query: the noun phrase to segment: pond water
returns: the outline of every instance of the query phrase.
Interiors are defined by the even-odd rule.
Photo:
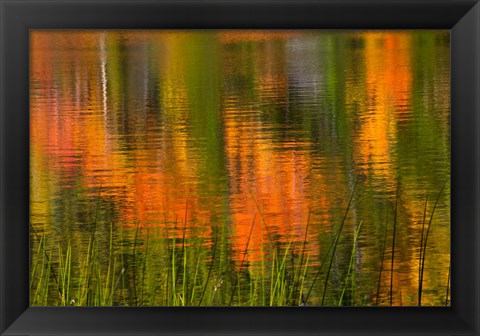
[[[71,294],[61,302],[78,303],[82,264],[95,242],[97,267],[106,272],[94,283],[113,288],[110,305],[356,305],[419,305],[419,283],[422,287],[421,305],[449,305],[450,223],[450,33],[446,31],[36,31],[31,33],[30,107],[31,223],[32,261],[32,304],[59,305],[57,289],[64,265],[62,258],[71,254]],[[82,305],[103,304],[94,298],[93,281]],[[39,267],[50,272],[47,289],[42,293]],[[116,261],[114,270],[106,267],[110,260]]]

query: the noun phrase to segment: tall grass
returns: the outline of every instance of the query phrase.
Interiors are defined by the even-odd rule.
[[[394,214],[393,231],[392,237],[391,258],[391,263],[390,284],[390,306],[392,306],[393,300],[393,288],[394,268],[395,246],[396,232],[397,220],[397,216],[398,196],[399,188],[397,184],[395,202]]]
[[[432,210],[428,224],[423,242],[422,254],[421,260],[421,264],[419,284],[418,297],[418,305],[420,306],[422,305],[423,283],[424,274],[425,266],[425,261],[426,257],[427,247],[428,240],[432,225],[433,217],[439,201],[441,195],[446,185],[449,180],[447,179],[440,190],[438,194]],[[423,235],[422,238],[423,240]]]
[[[348,268],[346,277],[339,301],[338,306],[342,306],[344,297],[347,290],[347,286],[350,285],[351,287],[350,289],[352,301],[354,301],[355,293],[355,276],[354,265],[356,257],[357,248],[358,240],[363,222],[361,220],[355,232],[352,249]]]
[[[344,215],[337,235],[333,245],[333,249],[332,256],[330,260],[329,265],[327,272],[326,278],[324,284],[324,289],[323,291],[321,305],[324,305],[326,296],[329,277],[331,272],[335,254],[343,228],[345,224],[348,213],[353,199],[354,198],[357,185],[356,181],[346,210]]]
[[[247,259],[255,222],[251,222],[250,234],[237,268],[230,265],[236,262],[227,257],[231,247],[216,234],[211,241],[199,232],[206,232],[206,225],[195,234],[181,234],[180,238],[173,232],[176,225],[169,229],[168,235],[161,235],[163,228],[142,227],[138,224],[129,229],[120,229],[111,224],[109,228],[108,242],[102,243],[99,238],[100,234],[90,234],[85,246],[77,246],[73,240],[64,241],[48,234],[41,235],[32,229],[33,242],[31,276],[31,305],[38,306],[54,305],[59,306],[205,306],[252,305],[287,306],[300,305],[308,289],[311,279],[311,252],[304,247],[308,242],[297,243],[293,233],[286,243],[267,241],[256,247],[264,251],[261,259],[253,269]],[[125,237],[131,237],[131,244]]]
[[[348,216],[356,191],[356,183],[343,216],[332,237],[322,243],[327,249],[317,255],[311,245],[311,213],[309,212],[304,232],[298,234],[293,231],[280,239],[274,228],[268,226],[258,203],[257,208],[261,223],[253,216],[246,243],[243,247],[232,247],[230,227],[228,221],[219,226],[207,222],[197,225],[187,225],[187,209],[183,220],[165,218],[162,224],[146,226],[136,223],[129,226],[117,226],[113,223],[94,222],[89,232],[83,232],[84,241],[75,236],[67,239],[31,227],[32,255],[30,290],[31,305],[38,306],[247,306],[378,305],[387,239],[388,211],[385,225],[378,283],[374,280],[370,296],[367,292],[357,293],[356,287],[359,281],[359,247],[366,223],[360,220],[357,226]],[[421,242],[420,291],[423,278],[428,237],[430,232],[435,205]],[[254,228],[261,224],[266,234],[253,240]],[[394,260],[396,218],[394,218],[392,237],[392,261]],[[393,266],[392,262],[389,297],[391,305],[393,294]],[[249,255],[253,249],[259,252],[259,259],[250,259]],[[449,278],[444,302],[449,302]],[[397,212],[398,195],[394,205]],[[419,305],[422,298],[419,292]]]
[[[380,262],[380,267],[378,280],[377,285],[376,296],[375,305],[378,306],[380,295],[381,281],[382,277],[383,267],[385,256],[387,238],[388,220],[388,206],[386,209],[386,218],[385,223],[384,236],[382,248],[382,254]]]

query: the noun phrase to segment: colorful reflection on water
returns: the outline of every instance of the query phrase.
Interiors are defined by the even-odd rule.
[[[272,248],[268,241],[304,249],[309,254],[308,287],[343,222],[344,226],[333,261],[327,303],[336,305],[350,264],[355,280],[356,305],[389,305],[391,281],[393,305],[418,305],[419,251],[422,234],[432,215],[436,198],[450,174],[450,86],[449,33],[445,31],[36,31],[31,33],[31,222],[36,231],[56,237],[60,241],[75,241],[75,248],[85,250],[94,222],[101,242],[108,243],[110,226],[130,240],[140,226],[143,240],[149,229],[177,225],[177,236],[202,235],[205,249],[210,249],[221,240],[222,257],[235,267],[247,267],[253,278]],[[450,190],[448,182],[436,204],[429,234],[423,283],[422,305],[445,305],[449,271],[450,249]],[[321,302],[326,270],[319,273],[309,301],[313,306]],[[395,232],[394,272],[391,268],[393,227]],[[362,222],[359,237],[352,255],[354,232]]]

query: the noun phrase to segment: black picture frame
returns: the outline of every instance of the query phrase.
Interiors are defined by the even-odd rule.
[[[480,5],[478,1],[466,0],[377,1],[373,0],[280,0],[276,1],[158,0],[82,0],[0,0],[1,46],[0,81],[0,156],[0,335],[138,335],[142,334],[169,335],[381,335],[479,335],[479,289],[480,204],[479,200],[480,118],[479,102],[480,90]],[[452,236],[451,307],[334,308],[312,307],[270,308],[175,308],[159,307],[145,308],[29,307],[29,30],[34,29],[162,29],[167,28],[300,29],[449,29],[451,33],[451,201]]]

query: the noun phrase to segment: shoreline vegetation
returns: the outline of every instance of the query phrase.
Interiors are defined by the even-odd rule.
[[[231,257],[232,248],[226,225],[214,227],[206,223],[198,225],[187,233],[187,220],[166,221],[154,227],[146,227],[137,223],[134,227],[117,229],[110,222],[108,238],[98,234],[97,221],[93,223],[87,244],[83,246],[72,240],[63,241],[50,234],[42,233],[30,225],[31,245],[30,298],[32,306],[389,306],[402,305],[401,288],[393,287],[395,252],[395,229],[401,224],[396,221],[398,190],[394,202],[394,213],[389,215],[387,208],[381,257],[376,275],[378,282],[373,285],[369,295],[356,293],[358,280],[358,245],[367,223],[352,224],[348,219],[351,204],[355,197],[355,184],[341,223],[336,227],[329,242],[318,256],[318,261],[313,260],[307,236],[312,225],[309,214],[302,240],[292,234],[290,238],[281,242],[271,233],[260,209],[253,217],[246,244],[242,247],[237,259]],[[433,256],[429,254],[428,238],[435,226],[434,213],[446,182],[430,207],[426,196],[421,235],[418,250],[418,306],[425,305],[422,299],[427,291],[424,276],[426,265]],[[246,257],[253,248],[252,230],[257,226],[262,226],[264,233],[259,248],[261,258],[253,263]],[[337,248],[347,225],[354,225],[353,234],[347,238],[351,247],[349,255],[339,256]],[[442,301],[447,307],[450,303],[450,270],[444,288],[438,290],[444,293]],[[388,225],[389,216],[394,218],[392,225]],[[207,229],[212,231],[211,238],[206,235]]]

